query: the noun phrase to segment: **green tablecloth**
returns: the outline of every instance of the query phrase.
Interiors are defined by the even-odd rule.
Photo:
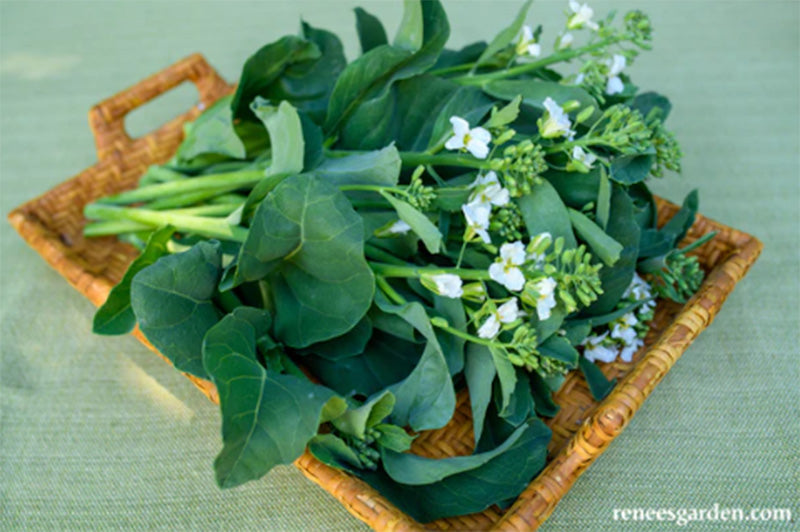
[[[789,507],[800,520],[800,374],[798,367],[800,208],[798,85],[800,6],[797,2],[658,2],[645,4],[655,26],[655,51],[642,57],[630,71],[637,85],[668,94],[675,105],[670,123],[685,150],[684,173],[652,184],[657,192],[675,201],[698,186],[703,214],[758,236],[766,244],[764,254],[715,321],[669,373],[622,435],[574,486],[541,531],[626,528],[613,520],[613,508],[656,507]],[[131,337],[104,338],[91,335],[92,306],[71,288],[4,224],[0,227],[2,259],[0,343],[0,529],[12,529],[359,530],[365,527],[292,467],[279,467],[262,480],[231,491],[217,490],[210,465],[220,446],[218,411],[188,382]],[[299,17],[342,34],[350,59],[357,53],[351,2],[0,2],[0,177],[2,214],[94,163],[95,153],[85,117],[90,105],[197,50],[229,80],[235,79],[242,61],[259,46],[299,27]],[[448,2],[454,46],[490,36],[512,18],[520,2]],[[131,132],[141,134],[191,104],[194,96],[188,87],[166,97],[131,117]],[[528,21],[545,24],[545,42],[551,42],[567,2],[536,2]],[[400,3],[363,3],[396,27]],[[633,2],[594,2],[597,12],[635,7]],[[630,530],[664,529],[664,523],[627,523]],[[721,529],[710,522],[694,529]]]

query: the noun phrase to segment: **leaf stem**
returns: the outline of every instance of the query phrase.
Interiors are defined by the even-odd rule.
[[[385,294],[388,297],[398,305],[405,305],[407,302],[399,293],[395,291],[393,287],[389,284],[386,278],[380,275],[376,275],[376,284]]]

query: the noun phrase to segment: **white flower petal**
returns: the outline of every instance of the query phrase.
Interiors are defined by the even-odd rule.
[[[618,352],[615,348],[607,346],[598,345],[588,348],[584,352],[585,358],[592,362],[599,361],[609,363],[613,362],[618,357]]]
[[[577,0],[569,0],[569,6],[570,10],[574,13],[577,13],[580,9],[581,6]]]
[[[461,278],[454,274],[438,274],[431,276],[431,280],[436,284],[437,293],[442,296],[452,298],[460,298],[463,294],[463,284]]]
[[[520,241],[516,241],[512,243],[505,243],[501,246],[499,254],[504,261],[512,265],[522,265],[525,261],[525,245]]]
[[[506,276],[504,265],[502,262],[493,262],[489,267],[488,271],[491,279],[501,284],[505,284]]]
[[[570,47],[574,41],[574,37],[571,33],[567,32],[562,35],[559,40],[558,45],[558,49],[564,49]]]
[[[503,323],[511,323],[518,319],[521,314],[518,307],[518,301],[516,297],[506,302],[497,309],[497,314],[499,317],[499,321]]]
[[[470,137],[470,138],[466,145],[466,149],[475,157],[479,159],[484,159],[488,156],[489,148],[486,143],[481,142],[474,138]]]
[[[470,131],[469,123],[461,117],[456,116],[452,116],[449,120],[453,127],[454,135],[462,138],[467,135]]]
[[[525,278],[522,272],[519,268],[513,267],[512,268],[508,268],[505,274],[505,282],[503,283],[507,290],[514,291],[514,292],[522,290],[525,283]]]
[[[458,150],[464,147],[463,136],[454,136],[447,140],[445,144],[445,148],[449,150]]]
[[[551,294],[545,297],[540,297],[537,301],[537,315],[541,321],[547,320],[551,316],[551,311],[555,306],[556,304],[554,296]]]
[[[541,45],[537,43],[532,43],[534,44],[529,44],[527,47],[527,54],[533,57],[539,57],[541,54]]]
[[[462,211],[469,226],[473,228],[488,229],[491,212],[491,206],[484,203],[476,202],[472,202],[462,206]]]
[[[487,189],[487,194],[492,204],[500,207],[504,206],[508,204],[510,200],[510,194],[508,190],[502,187],[498,187],[490,193]]]
[[[620,354],[620,357],[623,362],[631,362],[634,354],[641,348],[644,343],[640,338],[636,341],[623,347]]]
[[[491,133],[487,130],[481,127],[477,127],[470,130],[469,134],[471,138],[477,140],[482,143],[487,144],[491,141]]]
[[[533,34],[532,29],[529,25],[524,25],[522,29],[522,38],[523,42],[528,42],[532,40],[533,40]]]
[[[494,315],[490,315],[478,330],[478,337],[486,339],[493,339],[498,333],[500,329],[500,324],[498,320]]]
[[[624,84],[621,79],[621,78],[617,76],[612,77],[608,78],[606,88],[606,95],[612,95],[622,93],[624,89]]]
[[[390,234],[404,234],[408,233],[411,229],[410,225],[406,223],[406,222],[402,220],[398,220],[387,229]]]
[[[475,233],[480,237],[483,242],[487,244],[491,244],[491,240],[490,236],[486,230],[482,228],[475,228]]]

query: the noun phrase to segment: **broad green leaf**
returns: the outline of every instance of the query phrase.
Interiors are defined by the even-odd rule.
[[[607,379],[600,369],[592,362],[583,357],[579,357],[579,366],[588,385],[593,398],[598,401],[606,397],[613,389],[616,383],[616,379]]]
[[[611,237],[586,216],[580,212],[573,209],[569,209],[569,217],[576,232],[589,246],[595,255],[599,257],[607,266],[612,266],[619,260],[623,247],[622,245]]]
[[[623,247],[618,260],[612,267],[604,266],[599,273],[602,285],[603,293],[583,312],[581,316],[592,316],[604,314],[613,310],[632,280],[638,254],[638,248],[640,236],[640,230],[634,216],[633,204],[621,186],[614,184],[612,188],[612,195],[609,222],[607,228],[607,235],[612,238]]]
[[[520,9],[520,10],[510,25],[497,34],[484,51],[476,62],[476,66],[480,66],[490,61],[494,55],[505,48],[514,41],[519,34],[533,0],[527,0]]]
[[[554,188],[566,206],[575,209],[580,210],[589,203],[596,203],[599,194],[600,172],[599,168],[595,168],[586,174],[571,172],[563,172],[551,170],[544,173],[543,176]]]
[[[381,391],[407,377],[419,361],[423,348],[420,344],[409,342],[376,330],[362,354],[333,362],[320,357],[312,356],[305,356],[302,363],[325,385],[345,396],[350,396],[355,393],[369,396]]]
[[[253,322],[251,313],[244,314],[236,309],[207,332],[203,345],[203,364],[219,392],[222,421],[223,448],[215,462],[216,480],[221,488],[230,488],[261,477],[276,465],[290,463],[301,455],[310,439],[317,433],[324,407],[331,401],[343,402],[331,390],[314,384],[304,378],[268,372],[257,360],[256,339],[262,333]]]
[[[483,431],[484,421],[492,393],[492,386],[496,373],[492,355],[487,347],[469,342],[467,347],[464,372],[469,392],[473,422],[474,439],[476,447]]]
[[[382,311],[397,315],[415,327],[427,340],[423,353],[414,369],[405,379],[389,388],[396,397],[396,404],[391,418],[393,423],[401,426],[410,425],[413,430],[417,431],[440,428],[446,424],[452,416],[455,408],[455,393],[447,364],[430,320],[423,306],[419,303],[414,302],[403,305],[395,305],[390,302],[378,292],[374,301]]]
[[[498,407],[501,417],[510,404],[511,396],[516,386],[517,380],[515,368],[509,360],[505,348],[501,347],[490,347],[489,349],[498,378],[501,395],[501,402]]]
[[[356,7],[354,11],[356,15],[356,26],[362,53],[366,53],[374,48],[388,43],[386,32],[380,20],[360,7]]]
[[[253,113],[263,122],[269,133],[271,144],[271,163],[266,172],[268,176],[298,173],[302,171],[304,162],[305,146],[301,121],[296,109],[286,101],[282,101],[277,107],[270,105],[269,102],[257,96],[251,106]]]
[[[560,105],[573,100],[578,101],[581,108],[592,106],[598,110],[598,104],[585,90],[577,86],[565,85],[556,82],[531,79],[521,79],[517,80],[498,80],[487,83],[481,88],[491,96],[503,100],[510,101],[521,95],[523,104],[530,107],[543,114],[545,110],[543,102],[548,96]],[[597,110],[594,115],[584,124],[591,125],[601,114]]]
[[[390,391],[383,391],[371,397],[362,405],[356,408],[349,409],[336,418],[330,421],[341,432],[355,436],[364,440],[366,430],[378,424],[391,414],[395,403],[395,398]]]
[[[288,65],[279,78],[269,85],[260,95],[274,102],[287,101],[309,116],[315,123],[320,124],[324,121],[331,92],[336,80],[347,64],[342,45],[339,39],[334,33],[313,27],[304,21],[301,28],[304,37],[310,42],[316,45],[320,52],[320,57],[310,61],[294,62]]]
[[[565,241],[565,247],[569,248],[577,246],[572,229],[569,212],[556,191],[548,181],[544,181],[534,186],[531,193],[515,199],[520,209],[529,235],[534,236],[544,232],[549,232],[554,239],[563,237]]]
[[[679,211],[661,228],[661,232],[671,237],[675,246],[683,239],[693,224],[699,205],[698,193],[696,189],[690,192],[685,198]]]
[[[623,185],[632,185],[644,181],[648,176],[656,158],[655,154],[647,153],[646,154],[628,155],[615,157],[612,161],[610,169],[610,179]]]
[[[387,97],[389,90],[394,82],[422,73],[434,64],[449,35],[449,25],[439,0],[433,0],[422,3],[424,40],[419,50],[412,52],[387,45],[377,46],[348,65],[340,75],[332,92],[324,129],[329,136],[338,132],[345,124],[353,113],[362,106],[376,105],[384,109],[381,100]]]
[[[264,46],[246,61],[234,96],[231,105],[234,119],[256,120],[250,109],[250,103],[281,76],[287,67],[294,63],[303,63],[312,62],[322,57],[322,52],[316,44],[296,36],[285,36],[277,41]]]
[[[93,324],[93,332],[97,334],[110,335],[125,334],[133,330],[136,324],[136,317],[131,306],[131,286],[133,278],[138,272],[154,263],[161,257],[168,254],[167,244],[176,230],[172,226],[167,226],[151,233],[144,250],[129,266],[120,282],[112,288],[106,300],[94,315]]]
[[[352,185],[364,185],[395,186],[399,178],[402,162],[398,152],[393,144],[380,149],[341,157],[325,159],[312,173],[320,179],[335,186]]]
[[[426,74],[422,74],[399,82],[393,87],[393,99],[387,99],[387,111],[394,110],[397,116],[403,116],[402,120],[397,120],[387,128],[387,132],[393,135],[393,139],[397,141],[398,148],[404,151],[424,151],[432,141],[432,137],[437,119],[456,95],[462,92],[459,85],[450,80]]]
[[[369,317],[372,321],[374,329],[379,330],[408,342],[415,343],[420,343],[422,338],[415,328],[407,321],[394,314],[388,313],[373,305],[368,314]]]
[[[207,376],[202,363],[202,341],[207,331],[219,321],[221,314],[212,302],[221,274],[221,255],[218,242],[199,242],[186,252],[164,256],[134,275],[131,285],[131,306],[138,321],[140,329],[145,336],[177,369],[202,378]]]
[[[438,228],[431,222],[427,216],[404,201],[398,199],[390,194],[381,191],[381,195],[394,207],[400,219],[408,224],[416,235],[420,237],[428,251],[433,254],[437,254],[441,249],[443,237]]]
[[[556,335],[551,335],[548,339],[538,346],[540,353],[546,357],[563,362],[567,365],[569,369],[576,367],[578,361],[579,355],[576,349],[572,346],[568,340],[563,337]]]
[[[610,212],[611,190],[611,184],[605,172],[601,173],[595,213],[596,213],[595,218],[601,229],[605,231],[607,227]]]
[[[366,346],[372,335],[373,329],[370,319],[365,315],[353,328],[345,333],[341,336],[322,342],[314,344],[300,351],[300,354],[313,354],[331,361],[336,361],[363,353]]]
[[[563,322],[566,316],[566,311],[563,305],[560,304],[552,309],[550,317],[543,321],[537,319],[536,324],[536,335],[541,343],[550,337],[561,328]]]
[[[393,43],[395,47],[412,51],[419,50],[423,42],[423,9],[421,0],[404,0],[403,18],[402,18]]]
[[[405,485],[416,486],[435,483],[451,476],[478,468],[507,451],[524,434],[529,426],[525,425],[520,427],[501,445],[490,451],[477,454],[438,459],[430,458],[408,453],[398,453],[386,450],[382,452],[382,463],[387,474],[395,481]]]
[[[523,427],[522,432],[507,449],[479,467],[448,476],[437,482],[419,485],[406,485],[395,482],[383,471],[359,471],[355,474],[379,491],[400,509],[423,524],[438,518],[479,512],[494,504],[517,496],[544,465],[547,453],[546,448],[552,433],[539,419],[531,419]]]
[[[374,291],[374,277],[363,255],[363,223],[343,194],[332,186],[306,175],[295,175],[281,182],[262,202],[255,213],[247,239],[242,247],[236,277],[241,281],[252,281],[267,278],[276,308],[274,334],[277,339],[292,347],[301,348],[342,335],[358,323],[370,307]]]

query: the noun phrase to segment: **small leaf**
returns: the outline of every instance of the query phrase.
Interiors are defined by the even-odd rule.
[[[521,95],[523,104],[535,110],[539,114],[545,113],[544,100],[549,97],[562,106],[567,102],[574,100],[579,102],[580,108],[593,107],[598,110],[598,104],[590,94],[581,88],[575,86],[565,85],[556,82],[531,79],[518,80],[502,80],[492,81],[486,84],[481,88],[490,96],[500,99],[510,101]],[[596,111],[593,116],[584,124],[590,125],[600,117],[600,111]]]
[[[360,7],[356,7],[354,11],[356,15],[356,26],[362,53],[366,53],[374,48],[388,43],[386,32],[380,20]]]
[[[316,459],[329,466],[351,472],[357,469],[361,469],[363,465],[355,452],[340,438],[332,434],[318,434],[311,439],[308,444],[308,448],[311,453]]]
[[[352,185],[364,185],[393,186],[397,184],[399,178],[402,162],[398,151],[392,144],[381,149],[341,157],[325,159],[312,173],[320,179],[335,186]]]
[[[406,49],[413,52],[419,50],[423,42],[423,13],[421,0],[404,0],[403,18],[402,18],[395,38],[393,44],[396,48]]]
[[[349,409],[336,418],[330,421],[340,431],[347,434],[355,436],[360,439],[364,439],[366,430],[378,424],[391,414],[395,404],[395,398],[393,394],[386,389],[368,399],[364,404],[356,408]]]
[[[578,352],[570,343],[567,339],[557,335],[553,335],[537,347],[543,356],[563,362],[571,369],[577,366],[579,356]]]
[[[433,254],[437,254],[441,249],[443,236],[439,230],[428,218],[428,217],[404,201],[398,199],[390,194],[381,191],[381,195],[394,207],[400,219],[408,224],[413,232],[421,238],[428,251]]]
[[[296,109],[286,101],[282,101],[277,107],[271,105],[261,97],[256,97],[251,106],[253,113],[263,122],[269,133],[271,144],[271,164],[267,170],[267,176],[298,173],[302,171],[305,152],[305,145],[301,121]]]
[[[600,369],[592,362],[583,357],[579,357],[579,366],[589,387],[591,394],[596,401],[602,400],[612,391],[616,383],[616,379],[607,379]]]
[[[401,453],[409,450],[413,441],[416,436],[411,436],[403,429],[395,425],[387,424],[379,424],[374,427],[380,434],[377,439],[378,445],[395,452]]]
[[[496,35],[494,39],[492,40],[476,62],[476,68],[488,62],[499,52],[508,46],[518,35],[523,25],[528,12],[533,0],[527,0],[523,5],[511,24]]]
[[[637,95],[630,104],[631,108],[639,110],[644,118],[648,118],[651,111],[656,110],[659,114],[658,118],[663,122],[668,118],[672,107],[670,101],[664,96],[654,92],[646,92]]]
[[[552,395],[552,390],[547,383],[536,371],[530,372],[530,381],[531,391],[535,406],[536,413],[542,416],[549,417],[554,417],[561,408],[554,401]]]
[[[172,226],[167,226],[151,233],[144,250],[129,266],[120,282],[112,289],[103,305],[95,313],[93,321],[93,332],[97,334],[110,335],[125,334],[133,330],[136,324],[136,317],[131,306],[131,286],[133,278],[138,272],[154,263],[161,257],[168,254],[167,244],[176,230]]]
[[[610,171],[610,179],[618,183],[625,185],[632,185],[644,181],[647,177],[655,161],[656,156],[653,154],[636,154],[638,155],[617,156],[612,161]]]
[[[501,394],[501,403],[498,409],[501,416],[510,404],[511,396],[516,386],[517,380],[515,368],[508,358],[505,348],[499,347],[490,347],[489,349],[498,378]]]
[[[569,208],[569,216],[576,233],[587,243],[595,254],[608,266],[613,266],[619,259],[623,246],[612,238],[605,232],[587,217],[578,211]]]
[[[483,127],[490,128],[496,128],[510,124],[516,120],[519,115],[522,97],[518,95],[506,105],[499,110],[493,107],[490,119],[486,123]]]
[[[476,447],[483,431],[484,418],[492,395],[492,386],[496,373],[495,367],[492,356],[487,347],[472,343],[467,346],[464,372],[469,392],[473,421],[473,430]]]

